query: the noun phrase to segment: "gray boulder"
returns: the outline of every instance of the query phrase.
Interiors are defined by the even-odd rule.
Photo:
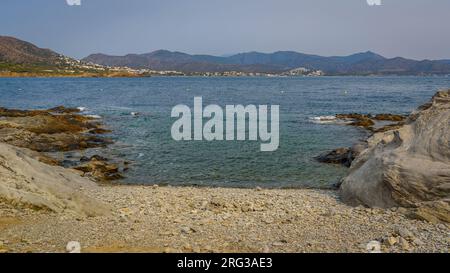
[[[411,208],[415,215],[419,218],[434,222],[442,221],[450,223],[450,90],[438,92],[431,101],[411,114],[404,126],[399,129],[375,134],[368,140],[369,147],[360,154],[352,163],[349,175],[343,179],[340,191],[343,201],[353,205],[365,205],[371,207],[389,208],[398,206]]]
[[[0,201],[9,203],[13,205],[18,205],[47,210],[55,212],[64,212],[75,215],[84,216],[91,216],[106,215],[110,213],[110,208],[94,196],[88,194],[98,192],[98,186],[92,181],[83,177],[71,170],[56,166],[51,166],[41,162],[35,158],[36,153],[27,149],[15,147],[4,143],[0,143]]]

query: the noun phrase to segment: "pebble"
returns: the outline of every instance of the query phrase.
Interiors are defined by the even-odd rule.
[[[200,209],[205,210],[207,207],[209,203],[209,202],[205,200],[201,202]]]
[[[193,229],[189,227],[183,227],[180,229],[182,233],[184,233],[189,234],[193,232]]]
[[[282,241],[278,241],[271,244],[274,246],[279,246],[277,247],[281,246],[284,246],[287,242],[284,240],[280,240]]]
[[[411,249],[411,247],[407,240],[401,237],[400,238],[400,244],[403,250],[408,251],[412,250]]]
[[[417,238],[416,237],[413,241],[414,244],[418,246],[420,246],[424,244],[424,242]]]
[[[76,221],[74,216],[63,217],[45,212],[33,212],[24,219],[22,225],[10,226],[0,235],[1,240],[8,252],[24,252],[31,248],[35,252],[54,252],[63,251],[69,240],[83,240],[82,251],[95,246],[115,247],[118,243],[123,251],[144,251],[149,250],[172,252],[188,251],[193,252],[205,252],[209,249],[219,252],[355,252],[409,252],[413,251],[434,252],[448,252],[448,227],[408,219],[396,213],[378,213],[374,210],[360,208],[354,209],[341,203],[334,191],[277,189],[258,192],[253,189],[239,189],[172,187],[161,187],[153,191],[152,186],[142,187],[119,186],[103,187],[91,193],[99,195],[102,200],[111,200],[111,207],[114,212],[111,216],[87,217],[80,221]],[[19,240],[24,237],[33,243],[27,246]],[[38,238],[52,238],[47,241],[38,242]],[[149,215],[139,213],[143,208]],[[120,223],[121,216],[126,223]],[[322,217],[325,213],[332,217]],[[373,238],[377,241],[368,244]],[[130,201],[135,198],[134,206]],[[398,233],[408,236],[403,238]],[[245,210],[255,212],[241,212]]]
[[[396,229],[396,233],[401,237],[406,238],[413,238],[414,236],[412,232],[405,228],[401,227],[400,227]]]
[[[69,241],[66,247],[66,252],[71,253],[81,253],[81,244],[79,242],[75,241]]]
[[[370,241],[366,246],[366,250],[370,253],[381,253],[381,246],[380,242],[373,240],[374,241]]]
[[[387,243],[391,246],[393,246],[398,243],[398,238],[391,236],[387,238]]]
[[[241,206],[242,213],[243,212],[248,212],[255,211],[254,204],[250,202],[247,202]]]

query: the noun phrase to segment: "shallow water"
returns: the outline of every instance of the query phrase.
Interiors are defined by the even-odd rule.
[[[129,183],[155,183],[179,185],[206,185],[240,187],[266,186],[271,187],[317,187],[328,186],[341,178],[348,171],[343,167],[316,163],[313,157],[323,152],[337,147],[348,146],[365,136],[365,132],[356,128],[340,125],[314,123],[310,118],[351,112],[366,113],[389,113],[406,114],[428,100],[439,89],[450,87],[450,77],[332,77],[310,78],[246,78],[158,77],[125,79],[120,78],[106,79],[0,79],[0,106],[11,108],[48,108],[60,105],[88,108],[84,114],[99,115],[112,131],[111,137],[117,142],[103,153],[134,162],[124,182]],[[224,106],[228,104],[280,104],[280,148],[273,153],[260,152],[260,143],[247,141],[195,142],[177,142],[171,139],[170,130],[175,119],[170,118],[171,107],[181,103],[192,107],[194,96],[202,96],[204,105],[213,104]],[[132,116],[131,112],[139,112],[140,116]]]

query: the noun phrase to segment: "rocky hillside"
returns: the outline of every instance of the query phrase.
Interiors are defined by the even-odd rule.
[[[105,67],[98,65],[93,65],[87,64],[66,56],[57,53],[49,49],[43,49],[31,43],[14,38],[15,37],[0,36],[0,77],[126,77],[141,76],[134,71],[126,69]]]
[[[441,221],[450,222],[450,90],[437,93],[430,102],[422,106],[408,118],[405,125],[399,129],[374,134],[368,141],[369,147],[359,155],[352,164],[349,176],[344,179],[340,190],[344,201],[354,205],[362,204],[367,206],[387,208],[400,206],[411,208],[413,212],[412,216],[434,222]]]
[[[51,50],[47,49],[43,49],[36,46],[28,42],[17,39],[12,37],[4,36],[0,36],[0,62],[16,63],[21,64],[55,64],[59,62],[61,55]]]

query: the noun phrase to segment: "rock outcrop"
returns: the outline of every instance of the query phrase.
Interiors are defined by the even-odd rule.
[[[121,179],[124,177],[120,173],[118,165],[112,163],[108,163],[108,159],[97,155],[95,155],[88,159],[82,158],[81,161],[87,161],[81,165],[74,168],[74,169],[82,172],[84,176],[88,176],[93,178],[100,182],[109,182],[115,180]]]
[[[33,155],[40,161],[52,165],[57,165],[69,167],[77,166],[75,169],[82,171],[84,175],[88,175],[98,181],[105,182],[123,178],[117,165],[112,163],[106,163],[107,159],[97,160],[93,161],[89,164],[85,163],[79,166],[79,162],[70,162],[70,164],[66,164],[67,160],[59,161],[44,153],[79,151],[91,148],[105,147],[113,141],[100,135],[112,132],[104,128],[99,120],[92,117],[79,114],[80,110],[76,108],[67,108],[63,106],[59,106],[46,110],[23,110],[0,108],[0,141],[9,144],[34,151]]]
[[[442,221],[450,223],[450,90],[438,92],[431,101],[411,114],[403,126],[384,132],[376,133],[368,139],[369,147],[360,154],[353,162],[348,176],[343,179],[340,192],[344,201],[353,205],[361,205],[386,208],[401,206],[411,208],[412,215],[418,218],[434,222]]]
[[[346,124],[350,126],[360,127],[374,133],[387,131],[393,129],[400,128],[404,123],[406,116],[394,114],[378,114],[374,115],[366,114],[350,113],[352,114],[338,114],[335,116],[337,120],[349,121]]]
[[[354,159],[366,148],[367,148],[365,143],[358,143],[349,148],[338,148],[326,153],[320,155],[314,158],[318,161],[323,163],[334,164],[338,164],[342,165],[346,167],[350,167]]]
[[[109,213],[109,209],[106,205],[87,195],[86,191],[95,191],[98,186],[91,180],[81,177],[74,171],[56,166],[50,166],[34,158],[37,153],[26,149],[14,147],[8,144],[0,143],[0,200],[15,205],[31,207],[37,209],[43,209],[56,212],[65,212],[82,216],[91,216],[104,215]]]
[[[96,135],[91,133],[108,132],[102,128],[100,123],[93,118],[77,114],[78,109],[66,108],[61,106],[47,110],[20,110],[0,108],[0,142],[4,142],[12,145],[29,149],[40,152],[52,152],[78,150],[97,147],[103,147],[111,143],[111,140]]]

